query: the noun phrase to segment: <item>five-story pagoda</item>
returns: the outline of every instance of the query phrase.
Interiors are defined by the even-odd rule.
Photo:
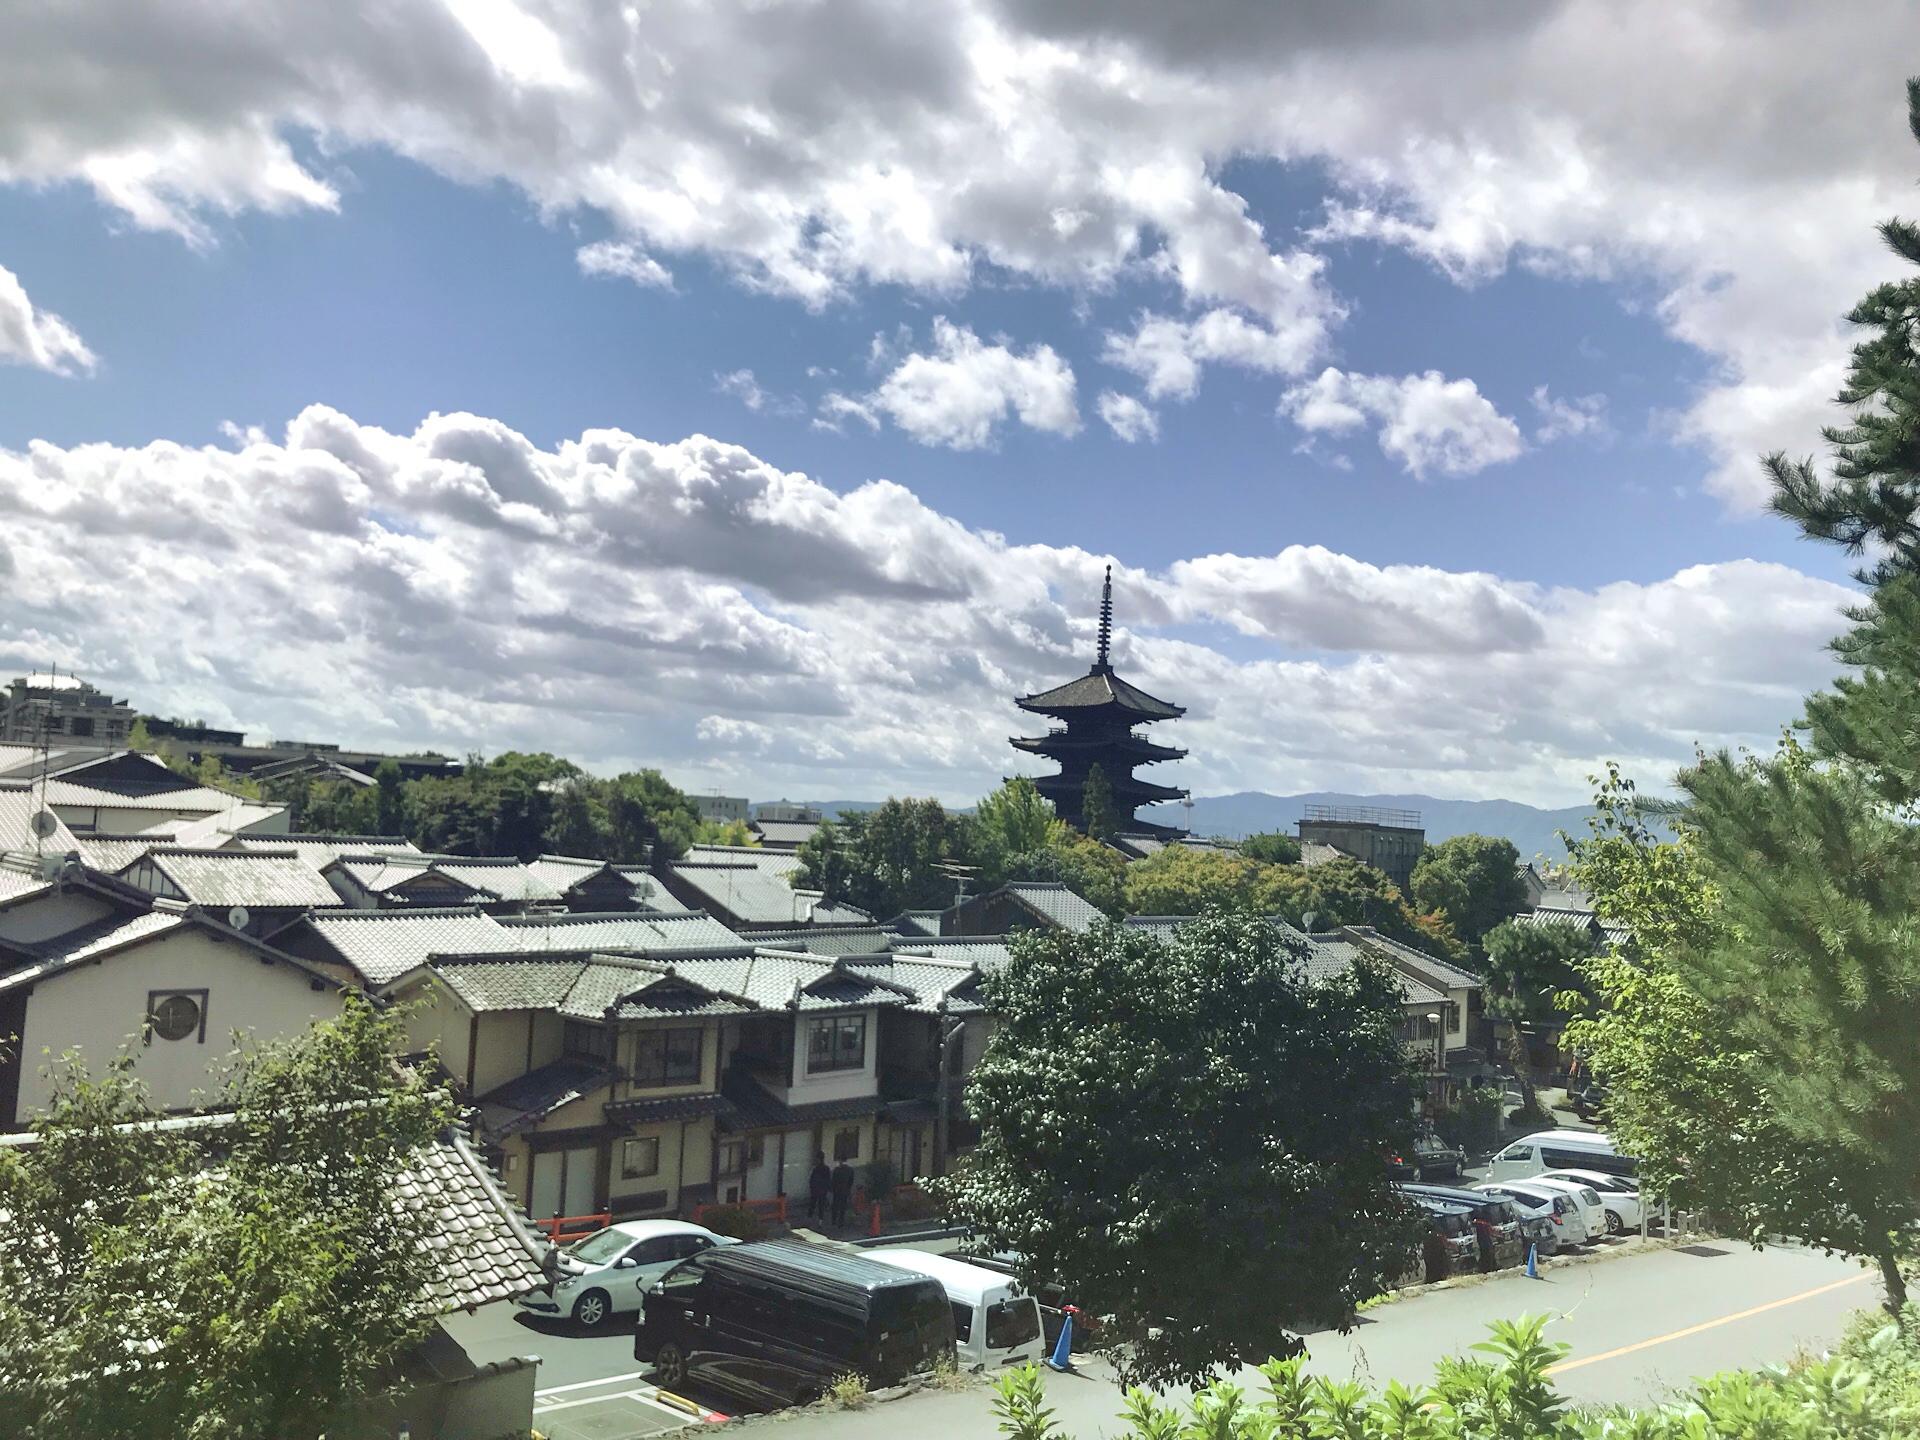
[[[1136,778],[1135,766],[1185,757],[1186,751],[1153,742],[1135,733],[1135,726],[1184,715],[1184,708],[1155,698],[1117,676],[1109,662],[1112,616],[1111,565],[1103,586],[1096,659],[1087,675],[1041,693],[1016,698],[1016,704],[1024,711],[1052,716],[1063,722],[1040,737],[1012,737],[1014,748],[1051,759],[1061,766],[1059,773],[1035,778],[1036,788],[1052,802],[1061,819],[1081,830],[1087,829],[1083,801],[1089,774],[1097,766],[1111,789],[1116,832],[1173,838],[1184,834],[1181,829],[1134,819],[1135,807],[1184,797],[1183,790]]]

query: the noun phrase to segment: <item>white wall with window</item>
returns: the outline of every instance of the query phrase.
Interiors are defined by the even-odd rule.
[[[96,1071],[124,1047],[133,1058],[134,1073],[148,1086],[157,1105],[169,1109],[191,1108],[198,1094],[216,1091],[238,1029],[259,1041],[291,1036],[341,1012],[343,992],[329,984],[316,989],[309,973],[284,964],[263,964],[255,949],[187,925],[89,963],[39,980],[28,999],[22,1029],[18,1119],[46,1110],[53,1090],[41,1056],[78,1048]]]
[[[803,1012],[797,1017],[790,1103],[801,1104],[875,1094],[877,1067],[877,1012],[871,1008],[851,1011]]]

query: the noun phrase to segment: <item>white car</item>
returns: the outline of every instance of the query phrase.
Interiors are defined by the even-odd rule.
[[[1533,1187],[1564,1192],[1575,1200],[1590,1237],[1598,1237],[1608,1231],[1608,1217],[1600,1194],[1590,1185],[1580,1181],[1552,1178],[1544,1174],[1529,1176],[1524,1183]]]
[[[687,1259],[713,1247],[738,1242],[687,1222],[661,1219],[619,1222],[585,1238],[559,1253],[560,1275],[553,1284],[517,1298],[514,1304],[532,1313],[555,1318],[569,1318],[584,1329],[599,1329],[612,1315],[639,1311],[645,1292],[667,1271]]]
[[[1615,1234],[1638,1229],[1642,1223],[1643,1203],[1635,1178],[1582,1169],[1560,1169],[1547,1172],[1537,1178],[1545,1180],[1559,1179],[1590,1187],[1598,1193],[1606,1211],[1608,1233]]]
[[[1487,1181],[1473,1187],[1491,1194],[1500,1195],[1534,1208],[1549,1221],[1555,1232],[1558,1248],[1586,1245],[1593,1238],[1577,1198],[1552,1186],[1536,1186],[1531,1182]],[[1553,1249],[1542,1251],[1551,1255]]]

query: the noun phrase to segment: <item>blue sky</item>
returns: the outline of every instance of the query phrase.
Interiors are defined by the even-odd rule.
[[[0,81],[0,490],[15,516],[0,532],[0,666],[73,665],[141,702],[280,734],[327,726],[364,743],[546,747],[752,793],[974,795],[1010,767],[1008,693],[1072,671],[1101,565],[1118,563],[1128,665],[1192,710],[1181,777],[1194,790],[1372,788],[1568,802],[1606,757],[1658,779],[1698,743],[1762,743],[1824,677],[1848,565],[1765,515],[1756,455],[1814,448],[1847,341],[1837,315],[1885,268],[1869,226],[1908,192],[1895,68],[1863,38],[1730,11],[1650,57],[1659,7],[1543,6],[1528,16],[1368,29],[1201,4],[1178,35],[1128,6],[1097,19],[984,0],[767,12],[777,34],[676,4],[639,23],[572,0],[417,0],[380,31],[265,3],[237,30],[199,3],[104,54],[83,5],[36,20]],[[1811,134],[1786,93],[1707,144],[1698,116],[1801,71],[1856,81]],[[1137,360],[1156,325],[1193,389]],[[1770,231],[1746,218],[1783,204],[1829,222]],[[592,272],[607,247],[671,284]],[[1152,420],[1129,443],[1102,416],[1108,403]],[[626,431],[633,445],[582,446],[593,429]],[[1565,93],[1570,62],[1597,82]]]

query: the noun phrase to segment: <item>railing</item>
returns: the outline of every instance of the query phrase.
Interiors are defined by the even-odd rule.
[[[1309,803],[1304,808],[1304,819],[1308,821],[1375,825],[1388,827],[1418,829],[1422,821],[1421,812],[1415,810],[1361,806],[1337,806]]]
[[[613,1218],[609,1212],[599,1214],[552,1218],[533,1221],[536,1227],[548,1235],[549,1239],[556,1245],[566,1245],[595,1233],[611,1224]]]

